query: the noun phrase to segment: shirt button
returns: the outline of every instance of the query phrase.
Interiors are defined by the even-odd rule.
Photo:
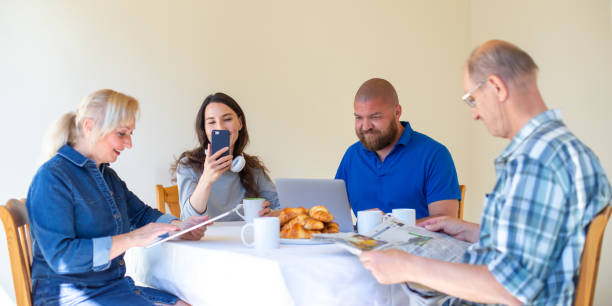
[[[120,266],[124,266],[125,264],[124,260],[122,259],[120,259],[118,263],[119,263]]]
[[[120,217],[118,213],[115,213],[114,216],[115,219],[119,219],[119,217]]]
[[[113,196],[114,196],[114,195],[113,191],[110,191],[110,195]]]

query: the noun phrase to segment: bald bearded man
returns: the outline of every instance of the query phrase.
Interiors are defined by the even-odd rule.
[[[355,132],[360,140],[348,148],[337,170],[336,177],[345,181],[350,204],[355,214],[360,210],[375,209],[388,213],[395,208],[415,208],[417,219],[433,216],[457,216],[460,193],[456,170],[450,152],[441,144],[429,137],[412,129],[409,123],[400,121],[402,111],[396,91],[388,81],[378,78],[374,78],[363,83],[357,92],[354,100]]]

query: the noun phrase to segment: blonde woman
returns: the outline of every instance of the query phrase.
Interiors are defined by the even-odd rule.
[[[160,235],[204,221],[205,217],[194,217],[181,222],[146,205],[131,192],[109,164],[115,161],[124,150],[133,147],[131,138],[139,110],[138,100],[113,90],[98,90],[85,98],[76,112],[67,113],[55,124],[46,140],[46,150],[50,159],[40,167],[31,183],[26,204],[30,219],[31,232],[33,237],[32,296],[34,305],[64,305],[71,304],[114,305],[187,305],[182,301],[168,293],[152,288],[136,287],[130,277],[125,277],[126,270],[123,255],[128,248],[147,245]],[[205,228],[183,235],[183,239],[198,240],[203,236]]]

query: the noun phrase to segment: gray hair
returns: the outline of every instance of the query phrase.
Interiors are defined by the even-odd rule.
[[[538,71],[538,67],[530,56],[526,52],[514,45],[508,42],[499,40],[490,40],[475,49],[471,54],[467,63],[467,67],[469,75],[472,81],[476,83],[481,81],[489,76],[494,74],[500,77],[507,82],[520,83],[524,77],[534,77]]]

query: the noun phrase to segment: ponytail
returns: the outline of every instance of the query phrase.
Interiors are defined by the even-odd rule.
[[[74,145],[77,139],[77,128],[75,120],[76,120],[76,113],[72,112],[68,112],[60,117],[48,130],[43,143],[42,160],[44,162],[56,155],[58,150],[65,144]]]
[[[79,107],[76,112],[70,112],[65,114],[50,127],[44,140],[41,158],[43,163],[57,154],[57,152],[62,146],[67,144],[74,147],[81,141],[86,140],[92,143],[108,134],[120,126],[134,123],[139,113],[139,103],[135,98],[110,89],[102,89],[92,93],[83,99]],[[96,127],[95,134],[87,137],[89,139],[81,139],[79,126],[88,118],[94,120]]]

